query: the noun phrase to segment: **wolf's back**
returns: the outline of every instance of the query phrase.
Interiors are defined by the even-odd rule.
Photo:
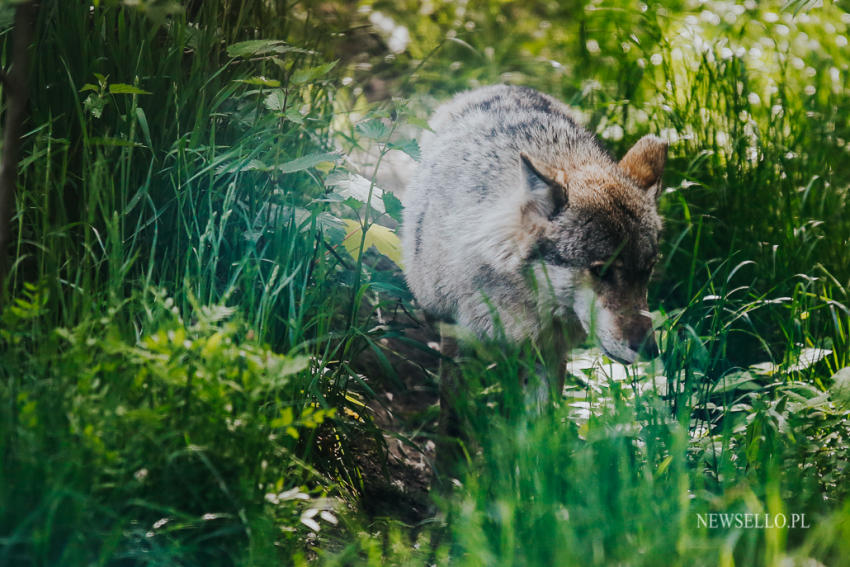
[[[525,152],[541,160],[554,163],[563,162],[566,156],[579,160],[584,152],[591,159],[604,152],[590,133],[577,125],[568,108],[555,99],[529,88],[498,85],[461,93],[436,111],[431,121],[433,132],[424,137],[422,161],[406,193],[402,237],[406,276],[410,287],[424,308],[437,316],[463,319],[462,323],[481,333],[489,317],[486,305],[482,305],[481,288],[496,295],[504,292],[506,303],[526,302],[525,298],[508,296],[521,294],[524,287],[519,267],[504,236],[510,233],[522,195],[520,153]]]

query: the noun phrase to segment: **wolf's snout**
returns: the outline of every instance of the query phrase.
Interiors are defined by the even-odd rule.
[[[630,348],[639,353],[643,357],[647,359],[655,359],[659,354],[659,350],[653,335],[651,334],[640,341],[636,342],[630,342]]]
[[[646,317],[641,317],[641,321],[634,326],[629,338],[629,348],[647,359],[651,359],[656,358],[659,354],[659,350],[654,335],[650,319]]]

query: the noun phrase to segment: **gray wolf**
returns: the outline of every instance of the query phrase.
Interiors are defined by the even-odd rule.
[[[501,334],[510,341],[530,340],[540,346],[559,388],[563,383],[570,328],[593,334],[609,357],[628,364],[641,355],[654,358],[658,351],[648,314],[647,284],[657,256],[661,221],[656,208],[667,154],[667,143],[651,134],[640,139],[617,163],[594,135],[582,127],[566,105],[531,88],[497,85],[462,93],[436,110],[430,124],[433,131],[422,140],[422,160],[406,192],[401,240],[407,283],[422,307],[434,318],[453,321],[481,338],[496,338]]]

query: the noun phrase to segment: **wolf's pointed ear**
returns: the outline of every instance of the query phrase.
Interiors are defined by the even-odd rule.
[[[666,141],[654,135],[646,135],[639,140],[626,154],[618,164],[621,169],[643,188],[649,191],[653,191],[656,199],[660,196],[660,181],[666,161],[668,145]]]
[[[537,212],[551,218],[566,207],[568,203],[568,194],[563,172],[557,170],[536,160],[522,151],[520,157],[523,181]]]

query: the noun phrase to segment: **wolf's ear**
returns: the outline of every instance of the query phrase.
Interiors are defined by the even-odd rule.
[[[551,218],[566,207],[568,203],[568,193],[563,173],[551,167],[536,160],[522,151],[520,155],[522,178],[526,189],[537,212]]]
[[[626,154],[619,163],[620,168],[643,188],[649,191],[653,191],[656,200],[660,194],[660,181],[666,161],[668,145],[666,141],[654,135],[646,135],[639,140]]]

